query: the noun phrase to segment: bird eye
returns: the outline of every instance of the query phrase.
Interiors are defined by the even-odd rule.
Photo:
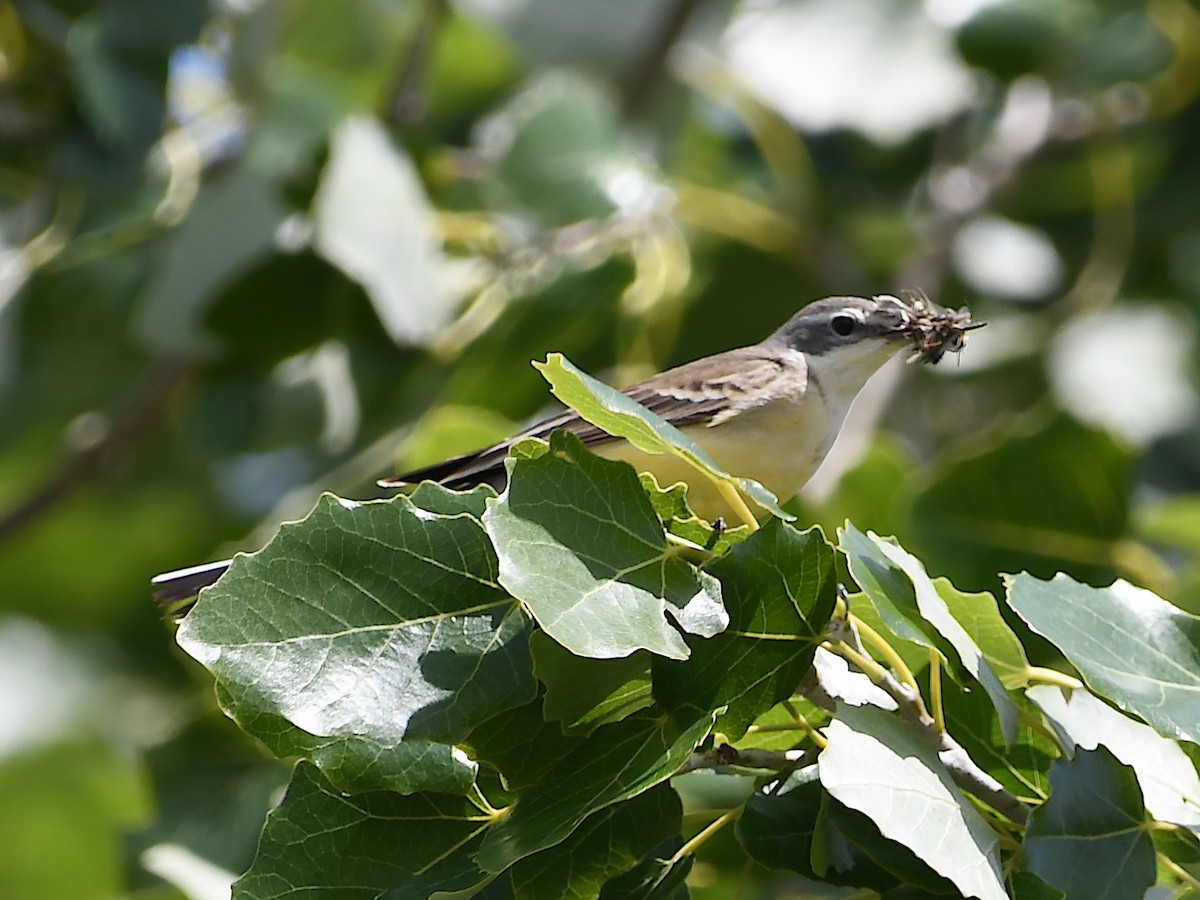
[[[839,314],[834,316],[831,321],[832,330],[838,335],[843,337],[848,336],[854,331],[858,324],[858,320],[854,317],[848,314]]]

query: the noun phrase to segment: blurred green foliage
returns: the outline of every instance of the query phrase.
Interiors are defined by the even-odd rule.
[[[837,456],[845,475],[826,474],[797,502],[804,521],[888,532],[963,590],[997,589],[996,572],[1066,573],[1096,586],[1121,576],[1200,612],[1200,481],[1194,335],[1200,304],[1200,14],[1188,0],[879,4],[921,32],[966,86],[950,109],[885,141],[844,118],[814,125],[800,95],[825,93],[844,106],[889,87],[890,76],[859,84],[807,64],[802,19],[856,69],[895,51],[886,31],[855,36],[856,8],[812,0],[625,3],[263,0],[259,2],[0,0],[0,633],[37,646],[36,664],[0,663],[0,897],[181,896],[142,866],[141,850],[174,843],[234,873],[245,868],[282,771],[219,716],[208,677],[178,652],[147,595],[151,574],[261,545],[283,520],[306,514],[321,489],[369,499],[379,474],[473,448],[546,409],[546,385],[528,363],[554,350],[618,384],[707,353],[758,340],[805,302],[826,294],[919,289],[990,322],[955,363],[894,372]],[[1127,308],[1171,313],[1179,358],[1132,338],[1098,361],[1062,337],[1070,323]],[[730,48],[758,28],[774,35],[775,92],[766,91]],[[691,872],[696,896],[728,896],[739,862],[718,857]],[[374,163],[356,180],[330,177],[341,154]],[[1025,227],[1015,246],[1012,228],[971,243],[972,222]],[[937,80],[896,95],[897,110],[913,95],[954,93]],[[757,869],[762,897],[787,885]],[[65,663],[95,691],[71,689]]]

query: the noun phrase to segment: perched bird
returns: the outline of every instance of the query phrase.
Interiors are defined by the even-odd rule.
[[[763,342],[692,361],[624,389],[624,393],[679,429],[701,446],[727,472],[757,480],[783,501],[793,496],[816,471],[838,434],[852,401],[872,374],[907,345],[915,358],[934,364],[946,353],[961,350],[966,332],[984,324],[970,322],[968,313],[945,310],[923,297],[908,299],[882,295],[869,298],[844,296],[826,298],[806,305]],[[572,432],[599,456],[631,462],[637,470],[651,472],[662,486],[689,481],[688,503],[699,515],[712,520],[729,512],[726,502],[709,480],[694,477],[696,471],[676,456],[646,454],[567,410],[540,422],[506,441],[380,482],[383,487],[394,487],[430,479],[455,489],[503,479],[506,454],[514,442],[531,437],[545,438],[557,428]],[[188,598],[218,578],[230,563],[225,561],[159,575],[153,580],[158,600],[168,602]]]

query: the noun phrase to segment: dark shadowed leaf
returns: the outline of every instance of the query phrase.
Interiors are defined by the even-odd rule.
[[[1012,900],[1064,900],[1065,896],[1063,892],[1046,884],[1043,880],[1030,872],[1020,871],[1010,876],[1007,881]]]
[[[467,798],[434,793],[403,796],[387,790],[347,796],[332,788],[313,767],[302,762],[297,768],[282,804],[269,815],[254,863],[234,887],[233,900],[273,900],[301,895],[316,897],[374,898],[386,895],[397,900],[424,898],[435,889],[461,890],[484,884],[494,877],[473,866],[470,857],[494,817]]]
[[[1092,588],[1060,573],[1048,582],[1024,573],[1008,577],[1008,603],[1034,630],[1054,643],[1080,672],[1091,688],[1127,711],[1139,716],[1165,736],[1200,741],[1200,617],[1184,612],[1149,591],[1119,580],[1106,588]]]
[[[682,836],[667,840],[634,869],[606,884],[600,893],[600,900],[689,900],[691,894],[685,881],[695,861],[695,855],[689,854],[673,862],[674,855],[683,845]]]
[[[467,739],[466,743],[475,759],[490,766],[502,775],[505,786],[512,791],[518,791],[537,782],[549,766],[585,744],[586,737],[565,734],[561,724],[547,719],[543,710],[542,698],[532,703],[504,712],[480,725]]]
[[[549,452],[537,459],[508,459],[509,483],[497,502],[490,504],[483,520],[499,556],[499,582],[526,605],[546,633],[576,655],[603,658],[622,657],[642,648],[673,658],[686,658],[688,649],[666,612],[686,631],[710,636],[725,627],[728,619],[720,600],[720,583],[670,552],[660,523],[633,469],[624,463],[604,460],[588,452],[575,436],[557,431],[551,438]]]
[[[688,637],[691,656],[684,662],[655,659],[653,667],[655,699],[666,709],[702,715],[725,705],[716,727],[733,741],[741,737],[756,718],[794,693],[812,662],[814,651],[834,606],[836,590],[833,552],[818,527],[801,532],[789,523],[774,518],[707,568],[719,580],[731,623],[723,633],[707,639]]]
[[[883,890],[898,885],[899,879],[876,864],[823,814],[826,803],[831,802],[813,772],[793,775],[779,791],[772,793],[758,792],[746,802],[745,809],[736,826],[737,837],[749,856],[758,863],[773,869],[794,871],[806,877],[835,884]]]
[[[1078,750],[1073,760],[1057,760],[1050,768],[1051,793],[1047,802],[1033,812],[1028,825],[1022,857],[1023,867],[1064,893],[1068,900],[1121,900],[1141,896],[1155,882],[1155,853],[1148,831],[1142,797],[1133,770],[1119,763],[1106,748]]]
[[[563,728],[585,733],[600,725],[616,721],[652,704],[649,654],[641,651],[622,658],[598,659],[575,656],[538,630],[531,639],[535,675],[546,686],[545,703],[545,718],[562,723]]]
[[[544,768],[541,778],[522,790],[510,814],[488,834],[477,858],[480,865],[489,871],[500,872],[519,860],[561,842],[591,814],[619,801],[630,799],[665,781],[675,773],[711,728],[711,717],[681,725],[673,718],[642,713],[597,729],[573,750]]]
[[[633,869],[641,859],[667,839],[680,832],[682,808],[678,795],[668,785],[660,785],[641,795],[598,811],[590,816],[565,840],[557,845],[518,862],[512,869],[511,878],[514,896],[520,900],[539,900],[552,897],[596,897],[606,882]]]

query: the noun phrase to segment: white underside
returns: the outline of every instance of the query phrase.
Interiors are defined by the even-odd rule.
[[[835,440],[853,399],[867,379],[898,349],[895,345],[876,344],[859,352],[842,352],[810,364],[810,382],[800,396],[776,399],[766,405],[747,409],[712,426],[690,426],[682,431],[702,447],[727,473],[759,481],[782,502],[794,496],[817,469]],[[670,454],[649,455],[622,441],[594,447],[602,457],[630,462],[638,471],[650,471],[663,487],[682,481],[689,483],[688,499],[693,511],[710,521],[720,516],[730,519],[732,512],[713,484],[684,461]],[[820,384],[820,392],[812,388],[813,373]]]

